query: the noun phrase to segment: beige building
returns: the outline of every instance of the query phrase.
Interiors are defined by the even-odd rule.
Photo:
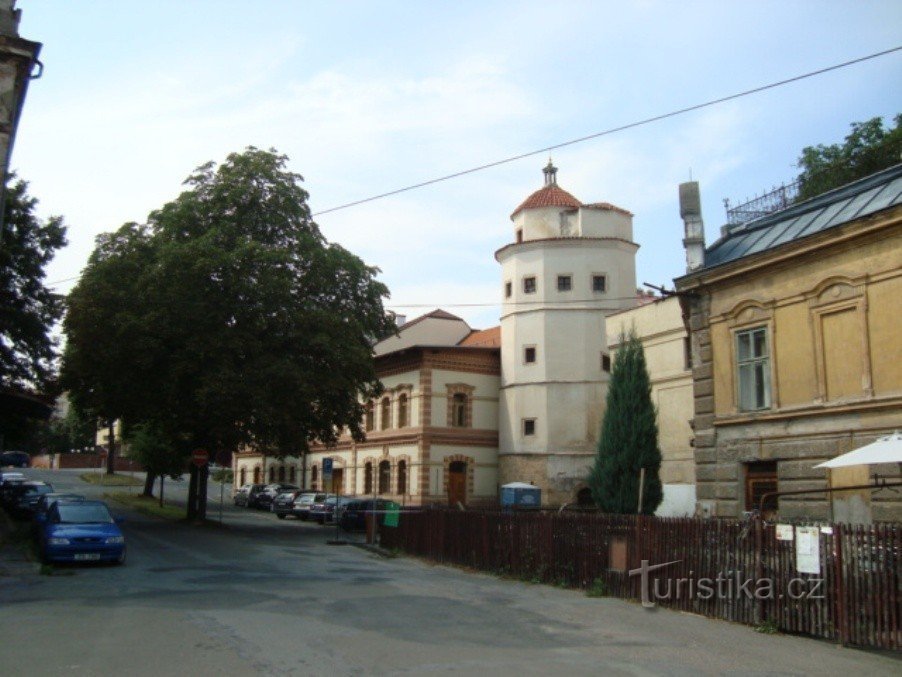
[[[663,501],[655,513],[660,516],[680,516],[693,515],[696,509],[694,456],[692,446],[693,386],[688,335],[682,317],[682,311],[678,297],[673,296],[654,300],[632,309],[608,315],[608,347],[613,360],[624,337],[633,331],[642,343],[651,384],[651,397],[656,408],[659,446],[662,456],[660,476],[663,486]]]
[[[383,395],[368,404],[364,423],[367,439],[358,443],[345,433],[334,447],[313,446],[308,457],[305,476],[299,458],[267,459],[258,454],[240,453],[235,456],[236,483],[271,481],[302,481],[304,486],[349,495],[368,496],[377,495],[406,504],[444,503],[469,505],[497,502],[498,398],[500,375],[500,341],[498,328],[475,332],[461,319],[439,309],[401,326],[397,334],[374,345],[377,374],[384,387]],[[323,460],[332,459],[332,481],[323,482]]]
[[[735,515],[757,507],[764,493],[823,489],[826,485],[851,486],[870,482],[875,476],[898,477],[898,466],[862,466],[832,474],[814,466],[902,427],[902,164],[751,222],[724,227],[721,238],[705,250],[697,184],[681,185],[681,213],[686,223],[688,274],[676,280],[683,299],[692,341],[694,392],[694,438],[698,501],[708,514]],[[784,495],[767,507],[786,517],[834,518],[856,521],[902,519],[900,495],[890,491],[846,492],[830,500],[822,493]]]

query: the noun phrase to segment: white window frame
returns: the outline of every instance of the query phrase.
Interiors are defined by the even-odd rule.
[[[766,324],[734,331],[734,340],[736,384],[736,403],[739,411],[759,411],[771,409],[773,405],[771,332]],[[755,354],[755,337],[760,334],[764,335],[764,351],[760,354]],[[741,346],[744,339],[748,339],[748,351],[744,357]]]

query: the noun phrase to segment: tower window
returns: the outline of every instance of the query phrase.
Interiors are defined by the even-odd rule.
[[[523,230],[521,229],[517,229],[516,232],[516,242],[519,243],[523,242]]]
[[[529,419],[523,419],[522,423],[524,436],[531,436],[535,435],[535,430],[536,420],[531,418]]]
[[[533,276],[523,278],[523,291],[527,294],[531,294],[536,292],[536,278]]]
[[[524,363],[536,363],[536,349],[534,346],[524,347]]]
[[[557,278],[557,290],[560,292],[564,292],[571,291],[572,287],[572,275],[558,275]]]
[[[602,371],[607,372],[611,372],[611,359],[608,354],[602,353],[601,356],[601,367]]]
[[[512,295],[512,284],[510,281],[506,281],[504,286],[505,298],[510,298]]]
[[[593,292],[598,292],[602,293],[606,291],[606,275],[592,275],[592,288]]]

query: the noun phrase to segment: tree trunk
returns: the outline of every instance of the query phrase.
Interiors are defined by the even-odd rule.
[[[149,471],[146,473],[146,477],[143,490],[142,495],[146,497],[153,497],[153,489],[156,479],[156,474],[152,473]]]
[[[198,468],[198,485],[197,508],[197,519],[202,520],[206,520],[207,506],[207,494],[209,469],[209,465],[206,464]]]
[[[109,433],[108,442],[108,448],[107,461],[106,474],[110,475],[114,474],[115,468],[115,445],[114,420],[110,419],[108,422],[108,429]]]
[[[189,469],[189,482],[187,504],[187,511],[186,516],[188,520],[192,520],[196,518],[197,514],[197,484],[198,468],[192,462]]]

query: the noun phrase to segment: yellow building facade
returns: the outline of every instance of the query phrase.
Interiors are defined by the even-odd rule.
[[[687,250],[688,260],[699,264],[677,282],[691,335],[693,356],[695,456],[698,500],[707,514],[734,515],[759,507],[762,498],[783,517],[831,518],[859,522],[902,518],[902,501],[896,492],[848,491],[829,498],[826,493],[787,493],[869,483],[875,476],[898,477],[898,466],[863,466],[828,474],[815,466],[902,426],[902,171],[901,165],[750,223],[727,227],[722,237],[700,256]],[[684,206],[688,244],[691,248],[690,223],[697,214]],[[763,496],[772,492],[786,493],[776,499]]]

